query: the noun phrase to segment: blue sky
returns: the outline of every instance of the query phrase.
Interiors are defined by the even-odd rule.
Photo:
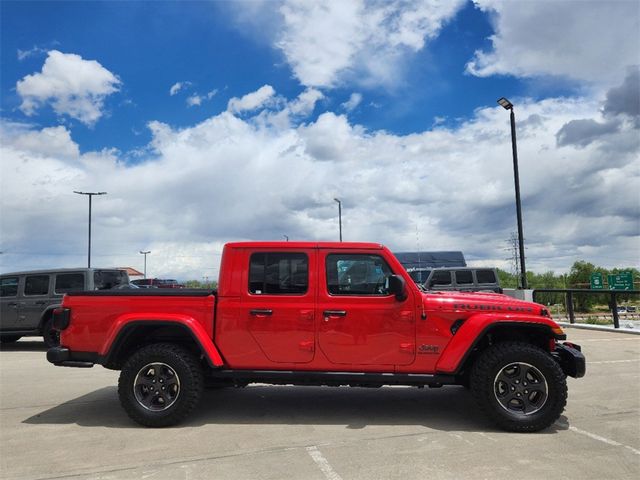
[[[494,103],[503,95],[514,101],[518,118],[525,226],[530,269],[564,271],[578,258],[609,266],[639,265],[638,68],[640,61],[639,5],[633,1],[502,2],[491,0],[439,2],[373,1],[305,2],[287,1],[241,2],[0,2],[2,178],[1,270],[84,264],[84,206],[70,192],[78,188],[110,191],[96,206],[94,255],[106,265],[138,265],[138,250],[151,248],[157,274],[196,278],[217,268],[206,265],[226,241],[244,239],[333,239],[335,195],[344,199],[346,239],[380,241],[400,250],[464,250],[471,262],[509,268],[504,248],[515,227],[508,114]],[[50,233],[46,241],[33,235],[44,227]]]

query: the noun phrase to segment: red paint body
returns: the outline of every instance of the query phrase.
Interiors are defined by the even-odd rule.
[[[227,244],[222,255],[218,295],[165,297],[151,296],[66,296],[62,305],[71,310],[70,325],[61,332],[61,344],[73,352],[93,352],[106,357],[123,328],[132,322],[173,322],[187,327],[200,345],[210,365],[236,370],[269,370],[428,373],[454,373],[475,341],[490,327],[498,323],[517,323],[534,324],[547,329],[551,335],[562,331],[547,315],[543,306],[496,294],[468,293],[421,292],[391,252],[379,244],[356,243],[252,242]],[[326,256],[331,253],[362,253],[382,256],[395,274],[403,277],[406,283],[406,300],[400,301],[393,295],[332,295],[328,293],[325,266]],[[298,252],[306,254],[309,260],[307,293],[300,295],[254,295],[249,293],[249,257],[255,252]],[[457,320],[466,320],[454,335],[450,329]],[[347,312],[345,316],[323,315],[326,310]],[[272,310],[272,315],[255,315],[250,310]]]

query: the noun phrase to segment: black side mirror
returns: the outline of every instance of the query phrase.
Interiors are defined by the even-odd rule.
[[[407,298],[406,289],[406,285],[405,281],[403,277],[399,275],[392,275],[388,277],[388,292],[395,295],[396,299],[399,301],[403,301]]]

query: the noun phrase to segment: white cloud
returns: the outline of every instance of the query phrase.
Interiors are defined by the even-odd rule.
[[[527,77],[545,75],[565,76],[572,79],[597,83],[607,83],[618,80],[625,67],[640,63],[638,52],[638,33],[640,29],[640,10],[636,1],[554,1],[507,2],[498,0],[474,0],[478,7],[492,15],[495,32],[491,37],[492,49],[488,51],[477,51],[473,59],[467,64],[467,70],[474,75],[483,76],[501,74]]]
[[[355,109],[361,103],[362,99],[362,94],[355,92],[351,94],[349,99],[345,102],[340,105],[345,109],[345,110],[349,112]]]
[[[303,85],[317,87],[333,87],[350,80],[366,86],[395,86],[402,80],[403,68],[406,59],[424,47],[425,43],[436,37],[444,24],[453,17],[463,4],[465,0],[453,0],[445,2],[434,0],[403,0],[383,1],[355,0],[347,1],[337,0],[321,1],[285,0],[280,3],[279,16],[275,13],[274,2],[252,2],[250,18],[246,13],[235,15],[244,30],[258,30],[257,36],[271,35],[274,45],[282,51],[294,74]],[[245,4],[241,3],[235,8],[244,11]],[[265,32],[265,24],[270,25]]]
[[[32,56],[34,56],[42,54],[47,53],[47,50],[37,46],[35,46],[30,49],[26,50],[17,49],[17,58],[21,61]]]
[[[174,96],[175,95],[186,86],[190,85],[190,82],[177,82],[173,85],[172,85],[169,92],[170,96]]]
[[[56,50],[48,51],[48,55],[41,72],[26,76],[17,82],[16,89],[22,99],[21,110],[27,115],[33,115],[36,109],[50,102],[57,115],[67,115],[91,126],[102,116],[105,98],[118,90],[121,84],[120,80],[95,60],[85,60],[78,55],[62,53]]]
[[[64,159],[74,159],[79,157],[80,153],[78,145],[72,139],[70,133],[64,126],[51,127],[40,130],[32,130],[28,125],[20,124],[9,124],[5,122],[0,122],[0,138],[5,145],[19,151],[27,152],[32,155],[43,156],[52,156]]]
[[[211,100],[217,93],[217,89],[209,92],[203,95],[197,94],[198,93],[193,94],[186,99],[187,106],[199,106],[205,101]]]
[[[228,111],[235,113],[239,113],[256,110],[268,103],[268,101],[274,97],[275,91],[271,85],[264,85],[255,91],[245,95],[240,98],[234,97],[228,101]]]
[[[240,118],[227,111],[187,128],[176,129],[156,121],[149,124],[153,138],[148,155],[136,164],[126,164],[116,151],[89,152],[72,159],[72,148],[58,148],[56,153],[37,150],[24,127],[9,129],[0,147],[0,191],[3,271],[40,267],[82,265],[86,257],[86,204],[70,192],[76,189],[95,189],[109,192],[93,204],[93,264],[105,266],[142,266],[139,249],[151,249],[149,268],[153,275],[186,278],[215,277],[222,244],[235,239],[281,239],[285,233],[293,240],[337,240],[338,233],[334,197],[342,198],[344,239],[382,242],[399,251],[416,249],[416,226],[423,250],[463,250],[468,258],[505,267],[505,241],[516,228],[508,114],[498,106],[478,110],[474,117],[452,129],[440,124],[437,129],[402,136],[380,131],[369,131],[350,122],[347,116],[327,111],[311,122],[297,125],[277,124],[264,119],[300,104],[307,113],[321,95],[310,90],[281,106],[279,111],[263,110],[250,118]],[[639,204],[640,168],[638,127],[631,121],[620,122],[618,129],[584,145],[557,145],[557,133],[572,120],[589,119],[599,123],[607,121],[602,107],[607,98],[510,99],[517,103],[518,140],[525,233],[529,268],[565,270],[580,258],[605,266],[637,265],[637,246],[640,239]],[[31,130],[36,139],[55,132],[61,139],[69,134],[62,129],[54,132]]]

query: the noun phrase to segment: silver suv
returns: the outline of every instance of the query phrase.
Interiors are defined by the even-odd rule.
[[[68,292],[120,288],[129,284],[129,278],[126,270],[110,269],[77,268],[71,269],[43,270],[0,274],[0,342],[5,343],[14,342],[24,336],[38,336],[42,335],[47,346],[56,346],[59,342],[59,335],[52,327],[52,314],[54,309],[60,305],[64,294]]]
[[[496,269],[492,268],[455,267],[453,268],[416,269],[408,273],[414,280],[429,290],[444,291],[486,291],[502,293]]]

